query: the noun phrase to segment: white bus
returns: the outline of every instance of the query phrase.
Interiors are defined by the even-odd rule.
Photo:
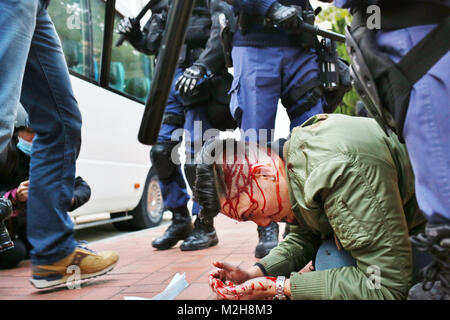
[[[84,228],[111,222],[120,230],[136,230],[160,225],[163,214],[163,202],[157,178],[152,170],[149,153],[151,147],[140,144],[137,138],[146,99],[150,91],[154,62],[153,57],[146,56],[136,51],[126,41],[120,48],[114,45],[119,37],[116,31],[117,23],[123,17],[115,7],[117,1],[89,0],[52,0],[48,9],[62,43],[75,95],[81,111],[83,120],[81,152],[77,162],[77,174],[87,181],[92,191],[91,199],[83,206],[70,214],[76,229]],[[127,8],[129,1],[121,2],[122,7]]]

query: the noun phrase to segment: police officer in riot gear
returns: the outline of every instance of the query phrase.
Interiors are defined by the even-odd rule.
[[[429,253],[433,259],[432,263],[423,269],[423,283],[416,285],[410,290],[408,299],[450,299],[450,126],[448,122],[450,111],[448,104],[450,97],[450,44],[448,36],[450,25],[450,0],[385,1],[381,0],[335,0],[335,6],[350,9],[353,16],[352,26],[347,29],[347,45],[353,64],[359,66],[352,68],[354,84],[368,110],[387,132],[394,131],[405,141],[415,175],[415,183],[418,205],[429,221],[424,234],[411,238],[412,243],[419,249]],[[369,17],[377,14],[381,25],[377,28],[368,25]],[[379,10],[370,10],[369,5],[376,5]]]
[[[185,129],[186,159],[184,170],[187,181],[192,188],[195,181],[195,161],[196,147],[202,145],[203,134],[210,129],[234,129],[236,125],[230,114],[228,120],[220,119],[224,109],[229,114],[227,95],[232,79],[225,67],[223,50],[219,35],[218,15],[225,12],[233,20],[231,6],[218,0],[196,0],[194,7],[166,108],[157,143],[151,148],[151,158],[158,175],[165,205],[173,214],[172,223],[162,236],[152,241],[152,246],[161,250],[169,249],[184,239],[180,247],[183,251],[204,249],[217,244],[218,240],[212,219],[196,219],[193,226],[187,205],[189,198],[180,165],[174,162],[173,155],[177,153],[176,147],[179,146],[182,136],[177,129]],[[119,25],[119,32],[126,35],[127,39],[137,50],[150,55],[157,55],[160,46],[171,1],[157,1],[152,9],[152,16],[141,31],[139,20],[124,18]],[[192,215],[197,215],[201,209],[195,201],[192,210]]]
[[[226,1],[233,4],[233,8],[239,18],[238,22],[239,26],[234,35],[232,45],[232,59],[234,67],[234,79],[231,92],[232,96],[230,107],[232,113],[243,133],[247,135],[248,130],[256,130],[257,139],[260,144],[272,141],[271,132],[274,128],[279,98],[286,109],[291,122],[291,129],[301,124],[313,115],[324,112],[326,104],[324,97],[320,94],[320,90],[314,90],[320,83],[319,59],[315,47],[315,37],[311,34],[295,32],[300,22],[299,17],[300,9],[293,6],[300,6],[305,15],[309,11],[308,23],[313,23],[314,13],[308,0],[264,0],[260,1],[251,0]],[[277,246],[278,242],[279,227],[275,222],[267,227],[258,227],[260,241],[255,250],[255,257],[261,258],[268,254],[271,249]],[[267,134],[259,135],[260,129],[266,129]]]

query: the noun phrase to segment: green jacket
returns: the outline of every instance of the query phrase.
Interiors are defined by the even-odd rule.
[[[289,235],[260,262],[269,275],[283,275],[290,277],[292,299],[404,299],[411,285],[412,273],[412,255],[409,236],[423,230],[426,220],[419,211],[415,197],[413,173],[405,147],[400,143],[395,135],[388,137],[373,119],[332,114],[314,116],[300,127],[295,128],[283,149],[289,183],[290,198],[297,223],[292,224]],[[314,258],[323,238],[334,235],[337,244],[349,251],[356,261],[357,266],[302,273],[297,272]],[[381,282],[369,282],[378,278],[370,273],[378,269]]]

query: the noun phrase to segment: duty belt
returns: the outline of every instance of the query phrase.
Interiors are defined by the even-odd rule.
[[[238,22],[239,28],[242,34],[244,34],[252,27],[259,26],[264,27],[262,31],[269,30],[276,30],[273,26],[267,19],[262,16],[258,15],[252,15],[241,11],[238,18]]]

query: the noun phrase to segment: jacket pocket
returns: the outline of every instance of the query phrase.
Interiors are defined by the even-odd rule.
[[[350,250],[360,249],[369,245],[372,238],[370,230],[362,220],[361,213],[353,212],[342,198],[338,198],[333,207],[328,210],[328,219],[335,233],[345,250]]]

